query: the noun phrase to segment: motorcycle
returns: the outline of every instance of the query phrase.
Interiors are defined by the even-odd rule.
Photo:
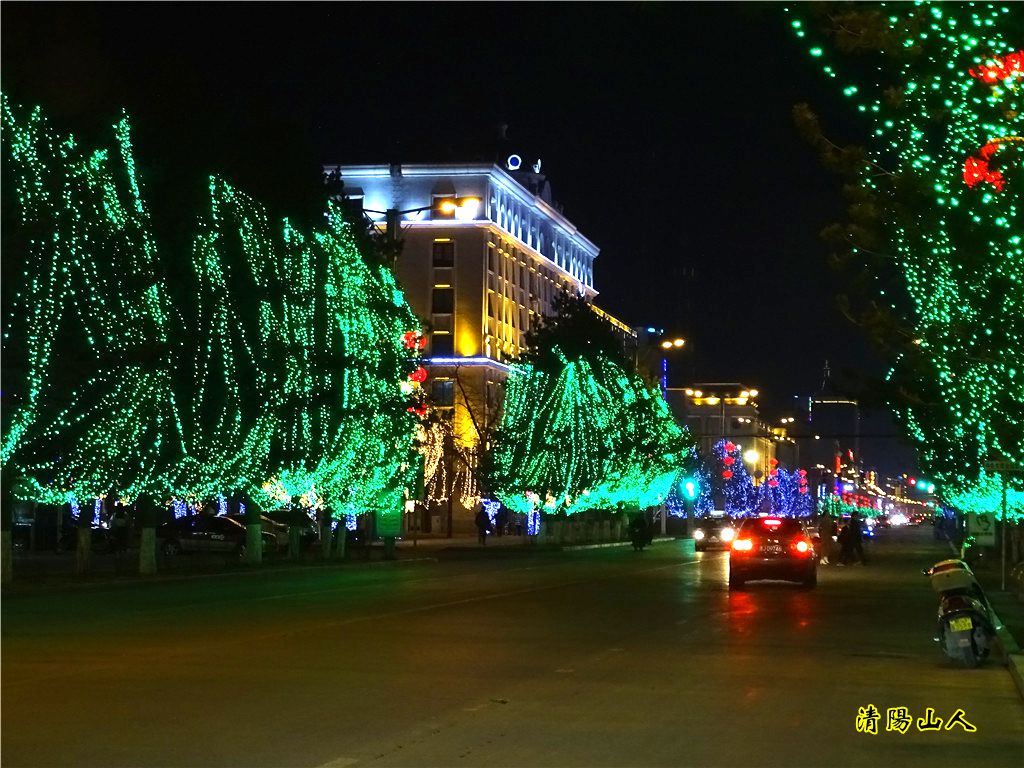
[[[981,587],[967,563],[962,560],[952,559],[942,561],[921,572],[929,578],[933,589],[939,596],[937,636],[936,641],[940,642],[946,655],[952,660],[961,662],[966,668],[974,668],[989,655],[996,635],[990,607]]]

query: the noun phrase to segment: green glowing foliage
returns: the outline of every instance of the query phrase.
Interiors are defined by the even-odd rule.
[[[42,500],[62,501],[69,493],[84,498],[114,493],[128,497],[164,490],[164,469],[183,458],[180,422],[170,384],[172,363],[167,334],[171,310],[159,280],[149,220],[134,173],[130,135],[126,118],[113,125],[117,150],[84,150],[71,137],[60,141],[47,129],[38,109],[24,120],[5,98],[3,114],[4,135],[11,172],[16,176],[23,246],[5,255],[24,271],[17,283],[21,300],[5,308],[5,344],[27,351],[27,372],[4,361],[5,390],[10,379],[14,390],[28,395],[14,405],[15,417],[5,427],[5,460],[23,468]],[[31,327],[45,319],[50,328]]]
[[[108,495],[131,499],[143,494],[198,503],[241,492],[263,507],[294,505],[341,514],[378,513],[385,528],[400,517],[405,489],[414,482],[413,438],[416,421],[400,386],[414,366],[401,335],[419,325],[368,235],[343,221],[339,208],[329,206],[322,226],[305,233],[287,220],[274,227],[261,205],[219,178],[210,178],[210,211],[200,218],[192,252],[193,284],[175,287],[191,301],[169,301],[160,261],[136,174],[127,119],[114,126],[117,149],[83,152],[72,139],[60,141],[47,129],[38,109],[24,119],[3,101],[5,168],[17,193],[16,239],[4,239],[18,256],[17,289],[4,307],[4,389],[15,397],[15,407],[5,407],[3,458],[27,478],[30,497],[51,502]]]
[[[574,513],[588,509],[645,508],[664,503],[680,470],[691,470],[693,461],[693,443],[688,433],[674,422],[662,397],[645,386],[641,380],[602,356],[590,361],[582,357],[571,361],[563,357],[561,371],[549,372],[532,365],[519,366],[509,379],[502,421],[499,427],[490,483],[499,499],[512,510]]]
[[[991,499],[981,465],[988,457],[1003,456],[1024,467],[1024,374],[1020,361],[1024,343],[1024,230],[1022,153],[1024,76],[1018,66],[1024,35],[1019,8],[998,4],[919,3],[842,6],[842,18],[823,13],[822,25],[840,50],[888,54],[878,60],[879,79],[889,86],[883,93],[848,85],[845,91],[872,126],[870,140],[858,170],[851,225],[839,232],[849,259],[868,265],[880,299],[871,319],[875,328],[887,331],[894,364],[890,379],[893,404],[917,444],[921,466],[966,508],[971,494]],[[807,39],[811,25],[794,18],[793,28],[829,77],[839,77],[828,51]],[[857,158],[857,152],[826,152],[836,163]],[[894,273],[893,286],[885,282],[887,266]]]

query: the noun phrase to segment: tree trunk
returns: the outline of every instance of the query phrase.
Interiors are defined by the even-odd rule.
[[[245,560],[247,565],[260,566],[263,561],[263,546],[261,510],[247,498],[245,517],[246,537],[246,547]]]
[[[292,561],[299,561],[301,553],[301,529],[299,526],[299,515],[304,515],[301,509],[293,508],[290,519],[290,523],[288,531],[289,538],[288,555],[288,559]]]
[[[7,585],[13,581],[13,539],[12,535],[13,521],[13,477],[5,466],[2,476],[2,487],[0,487],[0,582]]]
[[[141,524],[141,529],[139,555],[139,573],[143,576],[151,576],[157,574],[157,542],[156,533],[157,511],[155,504],[151,498],[138,499],[137,508],[139,513],[138,518]]]
[[[92,508],[80,510],[77,532],[77,540],[75,573],[80,576],[89,573],[91,557],[92,529]]]
[[[320,517],[320,529],[321,559],[325,561],[330,560],[333,540],[332,521],[332,517],[329,511],[324,510],[319,513]]]
[[[335,545],[333,555],[334,560],[345,560],[347,555],[346,549],[347,545],[347,535],[348,531],[344,518],[341,519],[334,533],[335,537]]]

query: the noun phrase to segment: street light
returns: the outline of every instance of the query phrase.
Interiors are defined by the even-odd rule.
[[[472,196],[452,197],[438,198],[430,205],[400,210],[396,208],[390,208],[384,211],[364,209],[364,213],[385,214],[386,234],[388,242],[393,243],[397,242],[401,217],[407,214],[434,211],[447,215],[454,215],[463,214],[462,218],[475,218],[481,203],[480,198]]]
[[[664,351],[662,358],[662,390],[663,396],[667,390],[668,378],[668,373],[667,352],[671,350],[678,350],[685,346],[686,340],[682,338],[676,338],[671,340],[666,339],[662,341],[660,346]]]

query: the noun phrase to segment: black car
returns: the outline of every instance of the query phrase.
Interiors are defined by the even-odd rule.
[[[729,549],[736,532],[736,526],[732,519],[726,516],[707,516],[697,518],[694,530],[695,547],[697,551],[703,551],[709,549]]]
[[[733,540],[730,554],[729,589],[742,589],[747,581],[769,579],[801,582],[805,587],[814,587],[817,582],[817,559],[812,542],[799,522],[793,519],[770,517],[746,519]]]
[[[160,541],[160,551],[167,556],[173,556],[183,552],[200,553],[228,553],[243,557],[246,551],[247,535],[245,526],[227,517],[200,514],[184,516],[157,527],[157,536]],[[276,547],[276,538],[272,532],[263,532],[264,551],[273,551]]]

